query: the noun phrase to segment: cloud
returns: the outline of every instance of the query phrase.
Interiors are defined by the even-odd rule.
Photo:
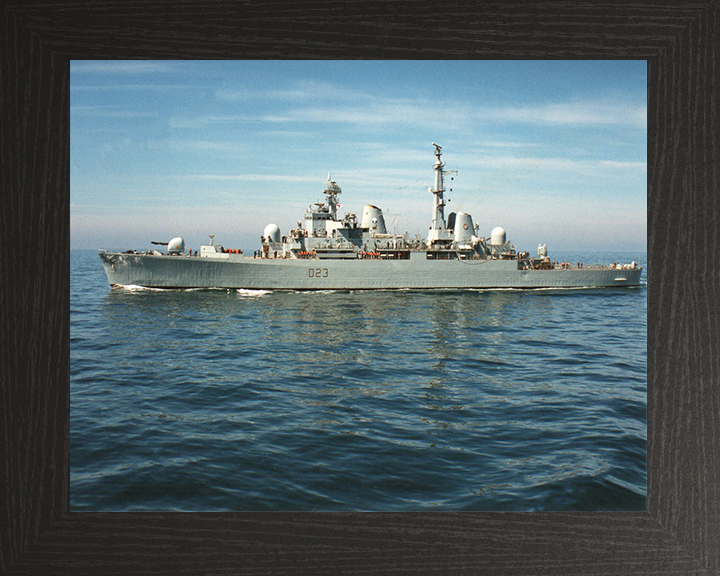
[[[215,92],[216,99],[223,101],[254,100],[276,101],[280,104],[291,103],[292,107],[288,109],[279,109],[275,113],[254,116],[248,120],[276,123],[305,122],[336,123],[363,126],[407,123],[417,125],[425,125],[430,124],[444,127],[449,124],[467,121],[471,113],[455,105],[447,104],[442,107],[442,115],[437,114],[438,108],[437,103],[422,99],[395,98],[351,90],[330,82],[300,81],[285,89],[259,90],[242,87],[230,89],[220,89]]]
[[[83,61],[73,61],[71,64],[71,74],[82,73],[132,74],[161,73],[172,72],[176,68],[170,63],[166,62],[144,61],[95,61],[91,62]]]
[[[160,91],[181,90],[204,89],[206,88],[202,86],[192,85],[148,84],[109,84],[105,85],[71,85],[71,91],[88,91],[111,90],[115,91],[122,90],[141,90]]]
[[[169,140],[165,141],[155,141],[150,144],[150,148],[162,148],[166,147],[178,151],[215,151],[238,152],[246,151],[247,147],[235,142],[208,141],[192,140]]]
[[[406,124],[427,126],[444,127],[451,123],[465,121],[468,115],[445,109],[441,118],[434,115],[431,106],[426,107],[399,102],[387,102],[364,106],[345,106],[323,107],[318,106],[294,108],[280,113],[241,116],[235,115],[219,116],[207,115],[195,117],[174,117],[170,119],[170,128],[193,128],[202,129],[214,124],[237,122],[257,122],[277,124],[284,123],[324,123],[353,125],[361,127],[395,124]]]
[[[181,177],[184,179],[199,180],[232,181],[276,182],[274,181],[291,182],[317,182],[320,180],[316,177],[291,176],[281,175],[245,174],[226,175],[214,174],[196,174]]]
[[[594,103],[578,104],[556,104],[539,107],[477,109],[465,104],[453,103],[438,104],[422,100],[409,101],[404,99],[370,99],[362,104],[323,106],[318,105],[297,107],[278,113],[259,116],[254,119],[266,122],[301,122],[346,124],[360,127],[403,124],[441,129],[465,126],[472,122],[487,124],[513,122],[513,123],[584,127],[591,126],[624,126],[646,130],[647,124],[646,108],[642,106],[598,104]],[[489,146],[527,146],[527,144],[498,143],[485,143]]]
[[[607,102],[578,102],[574,103],[561,103],[527,107],[504,107],[483,109],[476,116],[480,119],[490,121],[499,121],[553,125],[576,126],[620,125],[643,129],[647,129],[647,110],[645,105],[638,105]]]
[[[576,160],[568,158],[548,157],[489,156],[481,156],[460,154],[456,159],[456,164],[467,167],[476,166],[505,170],[537,170],[537,169],[579,173],[608,173],[620,169],[647,172],[647,162],[621,162],[606,160]]]
[[[217,89],[214,96],[220,101],[242,101],[254,99],[287,101],[331,99],[336,100],[347,100],[352,101],[363,99],[372,98],[371,96],[349,90],[333,83],[303,80],[298,82],[293,86],[286,89],[259,90],[242,86],[231,88]]]
[[[472,119],[472,114],[466,107],[455,104],[446,104],[440,107],[435,103],[420,99],[416,100],[364,97],[358,102],[337,105],[296,107],[279,114],[261,116],[262,120],[270,122],[298,122],[331,123],[355,125],[359,127],[403,124],[447,129],[448,126],[461,125]]]
[[[71,115],[78,117],[92,117],[115,118],[142,118],[157,117],[159,113],[155,112],[134,111],[118,109],[117,107],[109,106],[70,106]]]
[[[457,101],[447,97],[423,98],[394,97],[379,93],[352,90],[330,82],[298,81],[284,89],[257,89],[250,87],[221,88],[214,92],[217,101],[230,102],[255,100],[274,103],[273,112],[242,117],[215,118],[211,116],[172,120],[170,126],[200,128],[217,121],[247,121],[273,123],[287,123],[300,122],[349,125],[361,128],[405,124],[409,126],[443,130],[496,123],[514,123],[556,126],[628,126],[634,128],[647,129],[647,105],[611,99],[573,102],[557,102],[534,106],[520,106],[482,107],[466,101]],[[485,146],[521,147],[528,144],[488,141]]]
[[[285,122],[302,121],[353,124],[388,124],[407,123],[414,124],[461,125],[471,120],[483,122],[516,122],[520,123],[571,126],[619,125],[647,129],[647,105],[608,100],[550,103],[538,106],[477,108],[465,103],[440,99],[431,101],[423,98],[395,98],[350,90],[328,82],[300,82],[286,90],[255,91],[246,89],[218,90],[215,97],[222,100],[232,100],[258,98],[290,101],[294,103],[305,101],[313,105],[296,107],[279,114],[266,115],[259,119],[269,122]],[[318,106],[316,102],[331,100],[332,106]]]
[[[202,115],[204,116],[192,117],[186,116],[182,117],[174,116],[169,119],[169,126],[172,128],[183,128],[202,129],[206,128],[210,125],[233,123],[256,122],[261,119],[247,116],[229,115]]]
[[[647,162],[630,162],[608,161],[599,161],[600,164],[611,168],[615,168],[635,170],[636,169],[644,171],[642,172],[647,172]]]
[[[540,145],[536,143],[526,142],[500,141],[490,141],[482,140],[478,143],[480,147],[495,148],[521,148],[536,147]]]

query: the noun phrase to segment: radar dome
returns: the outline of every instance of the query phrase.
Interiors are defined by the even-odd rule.
[[[279,243],[281,238],[280,231],[279,227],[276,225],[271,223],[266,226],[263,233],[264,237],[268,238],[269,242]]]
[[[506,233],[503,228],[498,226],[493,229],[491,233],[491,239],[490,244],[493,246],[503,246],[506,242]]]
[[[181,237],[174,237],[168,244],[168,253],[180,253],[184,252],[185,248],[185,240]]]

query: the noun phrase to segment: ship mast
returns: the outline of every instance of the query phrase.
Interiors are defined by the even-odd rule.
[[[326,199],[328,209],[334,220],[337,220],[337,211],[339,204],[338,196],[343,192],[340,187],[333,179],[332,181],[329,173],[328,175],[328,179],[326,183],[326,188],[323,193],[327,196],[327,201]]]
[[[432,222],[428,238],[430,243],[440,240],[452,240],[452,236],[447,230],[444,215],[444,209],[445,205],[444,198],[444,175],[456,171],[443,171],[445,164],[441,162],[442,147],[433,142],[432,144],[435,148],[436,161],[434,165],[435,175],[435,184],[434,188],[429,190],[434,196],[434,202]]]

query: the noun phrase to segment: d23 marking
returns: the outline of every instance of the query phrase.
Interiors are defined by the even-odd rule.
[[[329,270],[326,268],[308,268],[308,276],[311,278],[318,278],[322,277],[324,278],[329,276]]]

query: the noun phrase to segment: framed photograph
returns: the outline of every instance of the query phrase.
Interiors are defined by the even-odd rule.
[[[174,511],[453,512],[644,511],[646,507],[647,258],[647,61],[427,60],[73,61],[70,69],[71,183],[71,511]]]
[[[249,3],[240,6],[146,4],[141,15],[115,3],[78,7],[37,8],[11,3],[2,8],[3,147],[1,151],[3,187],[10,192],[3,211],[2,442],[6,496],[0,500],[0,567],[12,573],[320,573],[433,572],[535,574],[711,573],[719,568],[718,498],[714,498],[718,445],[717,331],[712,279],[718,270],[711,248],[718,224],[713,202],[718,190],[715,104],[717,4],[643,5],[490,4],[470,10],[455,6],[376,4],[278,5]],[[70,91],[71,62],[81,62],[89,72],[121,61],[151,68],[202,59],[244,61],[263,60],[401,60],[433,72],[458,60],[508,61],[533,60],[553,70],[563,61],[585,61],[596,76],[622,61],[647,61],[647,498],[629,485],[625,500],[600,485],[580,496],[575,488],[552,495],[533,494],[538,507],[503,506],[502,486],[468,487],[481,506],[401,505],[368,496],[389,490],[361,482],[348,506],[308,497],[307,505],[247,505],[234,512],[215,494],[194,508],[221,512],[187,512],[200,491],[185,493],[170,479],[153,492],[154,471],[133,470],[121,501],[95,499],[81,486],[99,486],[91,466],[71,481],[73,413],[70,406],[71,292],[86,289],[70,284],[71,236],[83,231],[71,228],[70,165],[94,161],[70,150],[70,106],[87,115],[128,113],[122,106],[84,100],[88,95]],[[637,170],[639,161],[629,153],[627,159],[612,158],[611,171],[622,201],[623,170]],[[87,360],[97,364],[102,354],[131,354],[118,343]],[[199,143],[157,136],[158,148]],[[122,393],[109,390],[107,411],[119,408]],[[444,312],[439,326],[462,311],[463,303]],[[129,159],[120,148],[106,151],[106,159]],[[562,271],[580,273],[580,262],[562,262]],[[638,120],[630,109],[617,110],[627,124]],[[441,150],[449,169],[464,169],[450,162],[449,148]],[[175,232],[161,231],[168,251]],[[111,232],[106,215],[95,228]],[[278,485],[288,476],[279,471],[270,477]],[[263,221],[255,235],[271,236]],[[164,416],[148,409],[145,422]],[[105,455],[122,467],[122,454]],[[443,240],[444,227],[436,227],[433,238]],[[190,114],[173,122],[201,121]],[[367,253],[380,259],[381,246]],[[339,90],[332,81],[319,88]],[[86,464],[101,442],[84,456]],[[443,473],[452,486],[452,468]],[[113,340],[98,332],[97,342]],[[617,147],[630,146],[625,135]]]

